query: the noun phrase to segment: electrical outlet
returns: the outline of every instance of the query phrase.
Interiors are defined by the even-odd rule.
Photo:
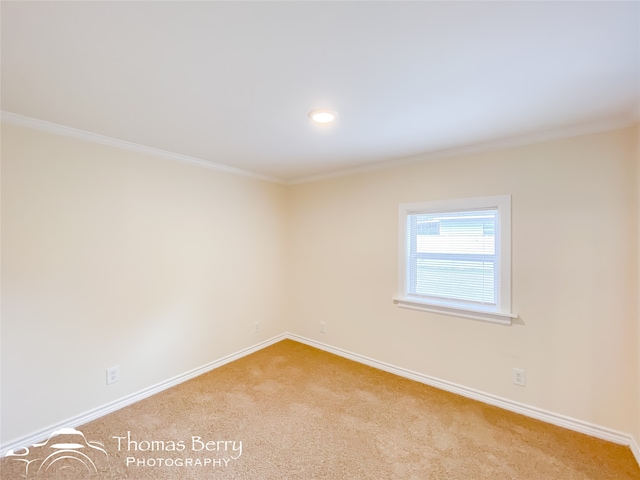
[[[254,325],[254,333],[256,333],[260,332],[260,324],[259,322],[255,322]]]
[[[523,369],[517,368],[513,368],[512,371],[512,382],[517,385],[524,386],[525,386],[525,381],[526,379],[525,374],[525,370]]]
[[[109,385],[120,381],[120,367],[118,366],[108,367],[107,370],[106,382],[108,386]]]
[[[326,333],[326,325],[324,321],[323,321],[321,322],[320,323],[320,332],[322,333]]]

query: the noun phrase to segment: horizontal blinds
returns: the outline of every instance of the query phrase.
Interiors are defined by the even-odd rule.
[[[485,210],[442,213],[419,213],[408,215],[408,281],[410,294],[440,300],[495,306],[497,301],[498,245],[496,241],[498,214],[497,209],[483,209]]]

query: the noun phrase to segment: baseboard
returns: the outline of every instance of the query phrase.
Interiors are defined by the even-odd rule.
[[[632,435],[552,412],[470,388],[389,364],[358,354],[294,334],[289,333],[285,336],[290,339],[351,360],[409,379],[507,410],[591,436],[630,447],[640,466],[640,452],[638,444]]]
[[[637,440],[633,437],[631,437],[631,441],[630,446],[632,452],[639,466],[640,466],[640,447]]]
[[[75,428],[158,393],[248,355],[287,338],[287,334],[282,334],[216,360],[154,385],[109,403],[24,436],[0,446],[0,457],[4,456],[7,451],[29,446],[47,439],[53,432],[63,428]]]
[[[236,360],[267,347],[284,339],[290,339],[362,364],[453,393],[565,428],[619,444],[629,446],[640,466],[640,448],[636,439],[631,435],[510,400],[383,362],[292,333],[284,333],[249,347],[122,398],[27,435],[0,446],[0,457],[4,456],[7,451],[29,446],[47,439],[51,433],[62,428],[74,428],[113,412]]]

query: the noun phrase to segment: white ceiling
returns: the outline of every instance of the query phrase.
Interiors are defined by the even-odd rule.
[[[292,181],[397,159],[500,141],[568,135],[632,123],[640,118],[640,2],[591,2],[328,2],[6,2],[1,2],[1,107],[10,112],[288,181]],[[315,107],[337,109],[340,119],[327,129],[310,123],[306,114]]]

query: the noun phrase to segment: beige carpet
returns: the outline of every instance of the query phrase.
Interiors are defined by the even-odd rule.
[[[333,480],[346,479],[497,480],[502,479],[615,480],[640,479],[640,470],[629,449],[550,425],[388,374],[291,341],[284,341],[79,428],[80,433],[64,432],[25,455],[2,459],[2,478],[20,478],[30,460],[28,478],[131,479],[320,479]],[[99,472],[91,474],[84,465],[94,468],[86,459],[91,459]]]

